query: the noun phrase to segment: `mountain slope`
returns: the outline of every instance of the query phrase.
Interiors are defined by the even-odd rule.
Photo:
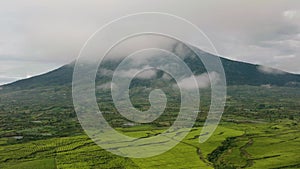
[[[300,82],[300,75],[285,72],[274,69],[268,68],[261,66],[227,59],[220,57],[222,63],[225,71],[227,83],[229,85],[250,85],[257,86],[264,85],[289,86],[299,86]],[[22,80],[17,81],[13,83],[1,86],[4,89],[10,89],[14,90],[23,89],[28,89],[40,87],[55,86],[59,86],[64,85],[71,86],[74,66],[74,62],[42,75],[37,76]],[[184,58],[185,63],[192,69],[195,74],[200,74],[205,72],[205,68],[204,66],[198,57],[188,56]],[[105,68],[115,70],[113,69],[117,66],[119,62],[108,61],[103,63],[102,63]],[[202,52],[204,55],[199,57],[218,57],[211,54]],[[106,75],[98,75],[98,79],[107,81]]]

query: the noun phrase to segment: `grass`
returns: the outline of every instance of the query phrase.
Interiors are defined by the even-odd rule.
[[[244,167],[255,168],[271,168],[282,167],[291,168],[299,166],[300,137],[299,130],[299,126],[294,124],[292,120],[284,120],[277,123],[261,123],[257,124],[253,123],[245,123],[239,124],[226,122],[219,126],[210,139],[204,143],[199,144],[200,127],[193,128],[186,138],[179,143],[176,147],[160,155],[144,159],[132,159],[120,157],[112,154],[102,149],[85,135],[81,135],[68,137],[54,138],[45,140],[31,141],[24,143],[7,144],[5,139],[1,139],[0,158],[0,168],[11,168],[30,169],[38,166],[42,169],[48,169],[55,167],[63,169],[80,168],[80,169],[97,168],[145,168],[145,169],[158,168],[221,168],[225,166],[231,166],[234,168]],[[164,129],[141,126],[134,126],[134,127],[119,129],[119,131],[133,137],[150,137],[164,131]],[[208,161],[214,152],[217,152],[214,160]]]
[[[244,134],[236,137],[232,137],[231,141],[226,144],[223,141],[223,147],[219,148],[218,155],[219,156],[214,156],[214,163],[216,168],[221,168],[222,165],[229,164],[237,168],[258,168],[256,169],[265,168],[291,168],[300,166],[298,159],[300,159],[300,153],[299,155],[300,148],[299,146],[300,142],[299,125],[290,125],[294,122],[289,120],[285,120],[272,124],[268,123],[260,124],[241,124],[242,129],[248,129]],[[237,128],[236,124],[231,126],[234,128]]]
[[[258,87],[230,87],[227,106],[221,123],[211,138],[204,143],[199,144],[199,136],[205,117],[205,112],[199,115],[195,127],[176,147],[160,155],[144,159],[133,159],[120,157],[103,150],[85,135],[76,119],[76,115],[71,105],[67,99],[52,100],[46,99],[40,101],[41,95],[54,98],[65,90],[54,91],[48,90],[34,93],[30,96],[28,91],[23,99],[22,93],[1,95],[0,110],[0,168],[26,168],[30,169],[35,168],[55,167],[60,169],[111,168],[144,168],[148,169],[155,168],[169,168],[173,169],[184,168],[300,168],[299,159],[300,142],[299,109],[299,89],[293,88],[282,88],[262,89]],[[141,138],[150,137],[165,131],[176,117],[172,110],[168,111],[155,122],[146,125],[126,126],[127,121],[119,118],[119,115],[115,111],[111,111],[109,105],[106,105],[108,110],[105,118],[121,133],[132,137]],[[25,136],[18,140],[15,136]],[[12,99],[19,101],[8,101]]]
[[[56,169],[56,166],[55,159],[53,158],[46,159],[48,158],[40,160],[35,160],[23,162],[20,163],[15,165],[6,166],[7,169],[28,169],[32,168],[33,169],[33,168],[44,169]]]

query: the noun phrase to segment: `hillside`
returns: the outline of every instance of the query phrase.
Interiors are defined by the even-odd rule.
[[[258,65],[236,61],[231,60],[220,57],[222,63],[225,71],[227,83],[229,85],[250,85],[255,86],[268,85],[281,86],[296,87],[300,85],[300,75],[294,74],[289,73],[274,69]],[[1,86],[4,89],[10,89],[14,90],[23,89],[30,89],[39,87],[56,86],[66,85],[69,86],[71,85],[74,66],[74,62],[47,73],[26,79],[17,81],[13,83]],[[198,57],[193,57],[189,51],[185,51],[185,55],[188,55],[184,59],[185,62],[196,75],[206,72],[204,65],[202,63]],[[113,71],[120,62],[121,61],[113,61],[109,60],[102,63],[102,67]],[[107,80],[111,78],[110,75],[99,74],[97,79],[102,83],[106,82]],[[201,51],[201,57],[218,57],[211,54],[207,53]]]

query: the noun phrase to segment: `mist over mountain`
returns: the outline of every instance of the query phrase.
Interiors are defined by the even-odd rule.
[[[213,73],[211,72],[207,72],[205,67],[201,60],[202,58],[211,57],[219,57],[223,65],[226,77],[227,85],[245,85],[260,86],[262,85],[300,87],[300,75],[294,74],[271,68],[254,64],[235,61],[207,53],[195,48],[188,48],[184,47],[180,44],[175,44],[172,50],[177,55],[184,57],[180,57],[196,76],[205,75],[205,73]],[[73,62],[57,69],[41,75],[17,81],[10,84],[3,85],[1,89],[14,90],[20,90],[51,86],[71,86],[73,73],[75,62]],[[122,60],[123,59],[118,59],[114,60],[110,59],[106,59],[101,64],[96,78],[97,84],[104,85],[111,80],[113,73]],[[141,76],[136,78],[132,81],[132,86],[139,84],[150,85],[148,84],[154,82],[149,80],[166,78],[167,74],[161,71],[154,71],[152,72],[144,72],[144,76],[150,76],[146,79]],[[198,57],[196,55],[191,49],[198,51],[197,53]]]

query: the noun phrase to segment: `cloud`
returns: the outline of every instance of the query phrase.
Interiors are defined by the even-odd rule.
[[[143,79],[150,79],[156,76],[157,72],[157,71],[153,69],[149,69],[147,70],[142,72],[137,75],[136,78]]]
[[[157,70],[155,70],[155,69],[148,66],[146,66],[140,69],[135,69],[123,70],[115,72],[114,76],[116,76],[126,78],[131,78],[146,79],[150,79],[156,76],[157,72]]]
[[[16,81],[17,80],[21,78],[19,77],[12,77],[8,76],[10,77],[6,76],[0,76],[0,85],[2,85],[8,83],[12,81]]]
[[[103,75],[108,76],[112,76],[114,72],[113,70],[102,68],[100,68],[99,71],[100,74]]]
[[[96,88],[99,89],[112,89],[110,88],[116,84],[109,82],[105,83],[97,86]]]
[[[207,1],[191,0],[187,2],[179,0],[152,1],[150,2],[143,0],[133,0],[129,3],[122,0],[102,1],[94,0],[86,1],[82,0],[74,1],[67,0],[63,1],[55,1],[47,0],[43,1],[29,0],[25,1],[14,0],[0,1],[0,66],[6,65],[7,60],[19,63],[13,64],[9,64],[11,71],[6,70],[0,75],[22,77],[26,77],[23,72],[33,75],[36,75],[58,67],[74,60],[78,55],[79,51],[89,36],[106,23],[121,16],[139,12],[152,11],[156,11],[174,14],[187,19],[199,27],[212,41],[220,54],[231,59],[239,60],[254,63],[258,63],[292,72],[300,72],[300,58],[298,44],[291,41],[299,41],[300,33],[299,29],[300,23],[299,10],[300,12],[300,1],[296,0],[280,0],[275,2],[256,0],[251,1],[229,0],[223,1],[215,0]],[[295,55],[294,59],[277,60],[272,57],[277,56],[286,56],[289,55]],[[117,52],[110,57],[123,57],[123,52]],[[144,44],[136,44],[142,47]],[[20,69],[22,64],[24,68]]]
[[[281,75],[286,73],[280,70],[264,66],[258,66],[257,69],[261,72],[266,74]]]
[[[283,12],[283,16],[288,18],[289,19],[293,19],[298,13],[298,11],[294,10],[288,10]]]
[[[196,76],[192,76],[185,78],[181,80],[177,83],[178,86],[183,88],[184,89],[195,89],[195,87],[200,88],[200,89],[204,88],[208,88],[211,84],[216,83],[219,79],[219,74],[215,72],[212,72],[208,73],[204,73],[200,75]],[[197,84],[196,87],[194,84],[194,80],[196,80]]]
[[[165,73],[164,73],[162,77],[162,78],[167,80],[171,80],[172,78],[169,74]]]
[[[0,84],[9,83],[18,80],[27,78],[29,75],[31,76],[40,74],[45,73],[52,69],[54,69],[60,66],[60,64],[55,64],[44,62],[38,62],[22,60],[17,60],[6,58],[5,60],[1,60],[1,56],[0,58],[0,77],[1,79]]]
[[[278,60],[285,59],[283,60],[288,59],[294,59],[296,56],[293,54],[289,55],[278,55],[273,57],[274,59]]]
[[[166,37],[152,34],[147,34],[145,35],[135,36],[128,38],[120,43],[113,47],[105,58],[105,60],[119,60],[123,59],[128,56],[131,56],[135,63],[143,63],[150,59],[150,58],[153,59],[153,57],[159,58],[161,55],[165,55],[167,54],[162,52],[164,51],[158,51],[158,49],[170,50],[170,49],[175,42],[174,40]],[[156,55],[153,54],[158,54]]]

